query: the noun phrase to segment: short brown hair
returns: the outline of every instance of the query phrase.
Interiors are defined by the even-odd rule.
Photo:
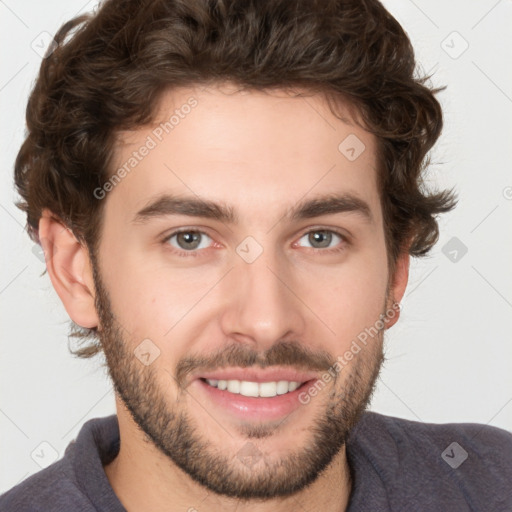
[[[424,188],[423,173],[428,165],[428,154],[442,130],[442,110],[434,95],[440,90],[427,87],[428,77],[417,77],[414,51],[404,30],[377,0],[106,0],[95,14],[78,16],[62,26],[54,38],[59,45],[43,61],[26,109],[27,135],[15,162],[15,184],[23,200],[16,205],[27,213],[27,229],[31,238],[39,243],[38,224],[44,207],[52,211],[94,255],[100,242],[103,202],[92,193],[112,175],[110,165],[118,132],[151,123],[162,92],[178,87],[231,81],[243,88],[257,90],[296,88],[325,95],[334,114],[336,97],[347,99],[360,112],[365,128],[378,138],[378,182],[384,220],[389,269],[392,275],[398,255],[406,249],[413,256],[425,256],[438,239],[437,214],[449,211],[457,204],[454,191],[428,193]],[[96,329],[79,329],[71,335],[85,338],[95,336]],[[77,350],[75,354],[86,357],[100,351],[98,346]]]

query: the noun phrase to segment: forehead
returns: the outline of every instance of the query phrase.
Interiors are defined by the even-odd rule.
[[[339,118],[332,113],[322,95],[293,96],[291,92],[277,89],[270,91],[241,90],[227,84],[210,88],[189,87],[177,89],[163,94],[155,112],[154,122],[150,125],[119,134],[112,172],[125,168],[124,177],[110,194],[109,201],[116,202],[122,197],[124,206],[132,211],[141,208],[158,195],[168,193],[221,201],[225,204],[238,205],[237,210],[245,208],[255,214],[262,209],[273,210],[294,204],[307,198],[328,193],[348,192],[361,197],[374,209],[379,206],[376,176],[376,139],[355,122],[353,109],[339,102]]]

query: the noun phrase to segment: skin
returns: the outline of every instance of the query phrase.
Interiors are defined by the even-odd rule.
[[[120,134],[114,169],[120,167],[147,139],[158,124],[193,96],[198,105],[169,132],[105,198],[104,225],[96,261],[90,259],[87,249],[46,210],[40,221],[40,236],[45,242],[48,273],[71,319],[83,327],[98,327],[114,385],[121,440],[120,453],[104,470],[114,490],[127,510],[177,511],[182,510],[217,511],[346,510],[352,486],[344,439],[368,403],[383,359],[383,329],[308,402],[278,422],[243,421],[212,403],[191,378],[205,363],[225,365],[236,360],[241,368],[259,360],[261,366],[300,367],[321,376],[330,363],[350,349],[353,340],[403,297],[408,280],[409,256],[405,252],[399,257],[394,276],[389,276],[381,206],[376,183],[376,139],[354,122],[346,108],[343,121],[333,115],[321,95],[298,98],[285,91],[241,92],[227,83],[206,89],[184,88],[166,93],[160,101],[156,124]],[[136,224],[131,222],[136,213],[161,192],[198,197],[232,206],[240,220],[233,225],[214,220],[175,214]],[[293,221],[286,220],[285,213],[300,201],[335,192],[355,194],[369,205],[373,222],[352,211]],[[187,240],[163,239],[179,227],[205,233],[195,256],[187,256]],[[338,150],[339,143],[353,133],[365,144],[365,150],[352,162]],[[147,338],[161,351],[148,367],[135,358],[134,349]],[[251,263],[245,262],[235,250],[250,235],[264,251]],[[184,437],[193,441],[187,458],[199,467],[194,475],[176,463]],[[333,234],[325,249],[307,234],[332,229],[348,237],[345,241]],[[248,468],[236,455],[248,447],[261,457]],[[186,359],[192,360],[192,371],[177,379],[177,367]],[[179,419],[186,418],[188,430],[173,438]],[[306,448],[323,454],[323,461],[308,455]],[[398,312],[385,323],[388,329],[398,320]],[[294,354],[280,350],[288,342]],[[321,428],[322,435],[315,440],[314,427]],[[291,464],[291,454],[299,458],[300,465]],[[197,481],[202,470],[208,481]],[[298,487],[292,491],[289,482],[296,482]],[[266,498],[255,496],[266,489]]]

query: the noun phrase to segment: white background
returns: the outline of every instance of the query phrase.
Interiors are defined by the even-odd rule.
[[[510,170],[512,159],[512,2],[508,0],[428,0],[388,0],[383,2],[409,34],[423,72],[434,72],[433,84],[449,86],[439,97],[445,112],[445,129],[435,150],[428,185],[442,187],[457,186],[459,204],[455,211],[441,218],[441,239],[428,258],[413,261],[400,321],[386,334],[387,359],[370,409],[389,415],[425,422],[477,422],[512,430],[512,174]],[[0,492],[5,491],[56,458],[60,457],[86,420],[115,413],[114,396],[100,359],[90,361],[74,359],[67,350],[68,317],[44,270],[44,263],[33,253],[34,247],[23,229],[25,218],[14,205],[13,162],[23,138],[25,105],[42,58],[30,46],[45,31],[53,35],[62,23],[81,11],[91,11],[97,2],[78,0],[28,1],[0,0],[0,46],[3,58],[0,73],[1,128],[0,145],[0,219],[1,241],[0,292],[1,335],[0,382],[0,451],[1,455]],[[467,247],[467,253],[455,263],[443,254],[443,248],[454,236]],[[38,461],[34,453],[45,453]]]

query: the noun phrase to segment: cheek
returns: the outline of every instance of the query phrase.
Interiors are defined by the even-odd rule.
[[[323,288],[325,292],[321,294],[317,292],[309,295],[314,303],[318,304],[318,314],[327,325],[336,333],[337,347],[345,346],[367,328],[375,325],[385,307],[385,299],[387,280],[387,271],[385,259],[361,257],[358,261],[340,268],[330,274],[329,280],[325,282]]]
[[[126,255],[114,265],[113,261],[105,281],[111,298],[112,308],[116,318],[131,335],[133,340],[149,338],[158,343],[164,343],[172,339],[174,344],[177,333],[190,324],[191,319],[197,319],[197,314],[204,305],[203,299],[208,290],[212,289],[222,276],[219,271],[212,268],[200,271],[196,268],[171,268],[147,257],[132,254]]]
[[[185,332],[199,334],[206,329],[215,330],[215,320],[222,316],[221,304],[228,302],[233,290],[220,284],[227,268],[213,265],[195,266],[174,263],[172,267],[161,258],[149,258],[147,252],[136,250],[122,252],[113,236],[107,239],[102,251],[102,276],[110,295],[114,315],[134,340],[149,338],[164,344],[172,341],[174,348],[180,351],[176,344]],[[384,241],[374,240],[335,265],[306,265],[289,277],[294,288],[320,320],[335,332],[336,346],[348,343],[367,327],[373,326],[383,311],[387,278],[387,272]],[[305,311],[307,327],[316,338],[320,330],[326,333],[324,339],[327,344],[329,333],[316,317]],[[125,243],[124,247],[133,247],[137,244]],[[209,291],[216,289],[210,296]],[[294,307],[292,300],[289,306]]]

